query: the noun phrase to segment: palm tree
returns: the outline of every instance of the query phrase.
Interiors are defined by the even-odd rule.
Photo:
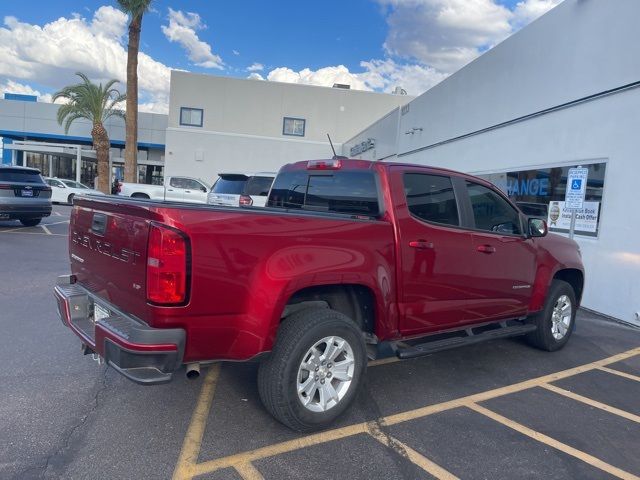
[[[114,86],[118,81],[113,79],[104,84],[93,84],[84,73],[77,73],[83,82],[65,87],[53,95],[52,102],[61,99],[66,100],[65,104],[61,105],[57,113],[57,119],[60,125],[64,124],[65,134],[69,131],[71,124],[78,119],[87,119],[94,125],[91,132],[93,143],[97,158],[98,182],[97,188],[104,193],[110,193],[109,156],[110,141],[103,123],[109,118],[113,116],[125,118],[125,113],[116,106],[125,100],[126,96],[120,93]]]
[[[152,0],[117,0],[121,10],[130,16],[130,21],[128,29],[128,48],[126,94],[126,130],[124,178],[126,182],[137,182],[137,150],[138,118],[138,81],[137,70],[141,28],[143,15],[148,10]]]

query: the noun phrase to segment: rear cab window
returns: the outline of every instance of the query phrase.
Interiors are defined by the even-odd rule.
[[[43,178],[37,170],[26,170],[10,168],[0,168],[0,182],[32,183],[37,184],[43,184],[45,183]]]
[[[298,209],[345,214],[369,217],[378,217],[381,212],[376,175],[372,170],[331,170],[327,171],[305,170],[282,171],[276,178],[272,187],[267,206],[277,208]]]
[[[238,195],[242,194],[248,179],[247,175],[228,175],[220,175],[211,190],[212,193],[227,194],[233,194]]]

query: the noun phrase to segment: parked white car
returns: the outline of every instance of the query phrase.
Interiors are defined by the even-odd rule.
[[[44,179],[48,185],[51,186],[52,191],[51,200],[54,203],[65,203],[72,204],[73,198],[77,195],[104,195],[102,192],[88,187],[82,183],[67,179],[53,178],[48,177]]]
[[[118,194],[135,198],[174,201],[190,203],[207,203],[207,194],[211,187],[209,184],[202,180],[188,177],[173,176],[165,178],[165,185],[152,185],[133,183],[120,183],[120,190]]]
[[[240,173],[229,172],[219,174],[219,177],[213,186],[208,196],[207,203],[214,205],[233,206],[254,206],[265,207],[271,186],[276,175],[276,172]]]

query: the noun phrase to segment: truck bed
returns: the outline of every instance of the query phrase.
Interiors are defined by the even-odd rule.
[[[151,327],[185,329],[189,346],[185,362],[207,359],[245,360],[271,348],[282,311],[290,295],[308,286],[357,283],[385,293],[385,298],[379,298],[377,308],[382,311],[393,301],[395,293],[394,236],[392,224],[386,221],[332,213],[271,208],[238,208],[112,197],[108,198],[85,198],[76,200],[71,216],[70,237],[71,270],[80,285],[108,303],[117,298],[118,306]],[[169,226],[184,233],[188,239],[190,252],[187,302],[179,307],[166,308],[148,303],[146,279],[149,228],[154,224]]]

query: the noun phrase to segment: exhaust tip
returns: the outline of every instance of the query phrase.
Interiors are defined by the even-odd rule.
[[[199,363],[195,363],[193,364],[188,364],[186,368],[186,375],[188,379],[193,380],[197,379],[199,377],[200,373],[200,367]]]

